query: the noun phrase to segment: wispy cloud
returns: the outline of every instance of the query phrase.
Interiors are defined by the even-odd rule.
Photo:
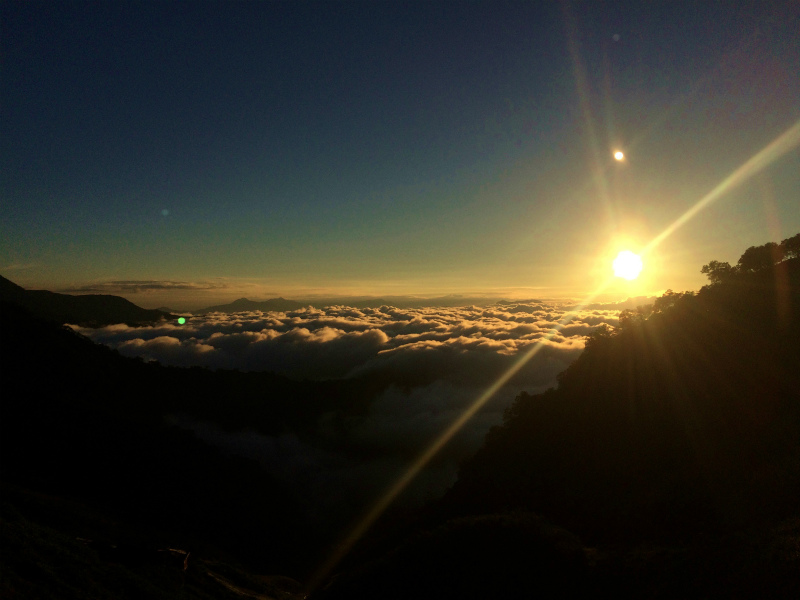
[[[4,265],[0,268],[3,272],[8,271],[19,271],[31,269],[41,266],[36,263],[11,263],[13,264]]]
[[[62,292],[67,293],[133,294],[157,291],[168,291],[185,290],[194,291],[227,289],[229,285],[224,282],[192,282],[168,280],[117,280],[85,284],[61,289]]]

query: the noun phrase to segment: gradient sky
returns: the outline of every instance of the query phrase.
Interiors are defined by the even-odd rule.
[[[698,288],[706,282],[699,269],[712,259],[735,262],[746,247],[781,240],[800,231],[800,4],[794,1],[646,2],[492,2],[3,2],[0,92],[0,273],[27,288],[122,294],[142,306],[200,306],[236,298],[307,297],[313,294],[411,294],[480,293],[513,297],[582,297],[609,277],[613,255],[624,246],[640,250],[788,129],[781,147],[763,154],[757,165],[647,254],[643,276],[631,283],[618,280],[606,291],[619,297]],[[622,164],[612,160],[616,148],[627,154]]]

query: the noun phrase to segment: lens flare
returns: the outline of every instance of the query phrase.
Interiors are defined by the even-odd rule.
[[[650,242],[644,250],[643,254],[650,252],[672,234],[694,217],[698,213],[725,194],[743,183],[791,150],[800,144],[800,119],[782,134],[740,166],[676,220]]]
[[[419,456],[403,475],[393,484],[386,491],[355,525],[307,583],[307,593],[311,593],[325,579],[397,497],[438,452],[485,403],[516,373],[543,348],[546,343],[575,317],[577,313],[604,291],[613,282],[613,276],[586,298],[574,312],[568,314],[543,338],[518,358],[511,368],[495,382],[478,398],[424,451]],[[739,185],[800,144],[800,119],[795,124],[732,173],[648,244],[641,253],[646,255],[699,212],[728,191]]]

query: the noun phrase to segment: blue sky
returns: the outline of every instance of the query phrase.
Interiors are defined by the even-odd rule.
[[[624,245],[639,250],[756,153],[800,121],[800,10],[796,2],[622,2],[5,2],[2,6],[2,77],[0,81],[0,202],[0,273],[26,287],[119,293],[144,306],[202,303],[277,295],[482,293],[518,297],[578,297],[595,289],[608,276],[612,255]],[[783,239],[800,231],[800,158],[795,137],[763,168],[704,209],[648,254],[640,280],[614,283],[608,292],[621,297],[674,289],[696,289],[705,282],[699,268],[711,259],[735,261],[747,246]],[[130,292],[141,281],[150,282],[150,293]],[[623,164],[611,159],[617,147],[627,154]]]

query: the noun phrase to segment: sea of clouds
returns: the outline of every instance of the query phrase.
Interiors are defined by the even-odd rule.
[[[356,309],[348,306],[309,307],[288,312],[211,313],[192,317],[182,326],[173,321],[139,328],[121,324],[95,329],[73,327],[77,331],[126,355],[171,365],[275,372],[296,379],[361,379],[380,383],[366,415],[350,418],[346,424],[348,453],[334,451],[341,428],[327,427],[325,414],[318,424],[319,445],[290,432],[274,438],[250,431],[224,432],[211,423],[196,423],[177,416],[175,422],[194,431],[198,436],[228,450],[256,458],[272,472],[280,475],[310,497],[325,499],[317,508],[323,513],[353,507],[380,493],[410,462],[531,347],[540,343],[542,347],[480,410],[416,480],[405,500],[415,503],[441,495],[455,480],[459,462],[477,450],[489,428],[502,422],[503,411],[522,390],[535,393],[556,385],[556,378],[584,349],[585,337],[601,324],[618,325],[619,310],[602,308],[569,312],[569,306],[537,302],[533,303],[399,309],[389,306]],[[565,316],[570,321],[553,333]]]

